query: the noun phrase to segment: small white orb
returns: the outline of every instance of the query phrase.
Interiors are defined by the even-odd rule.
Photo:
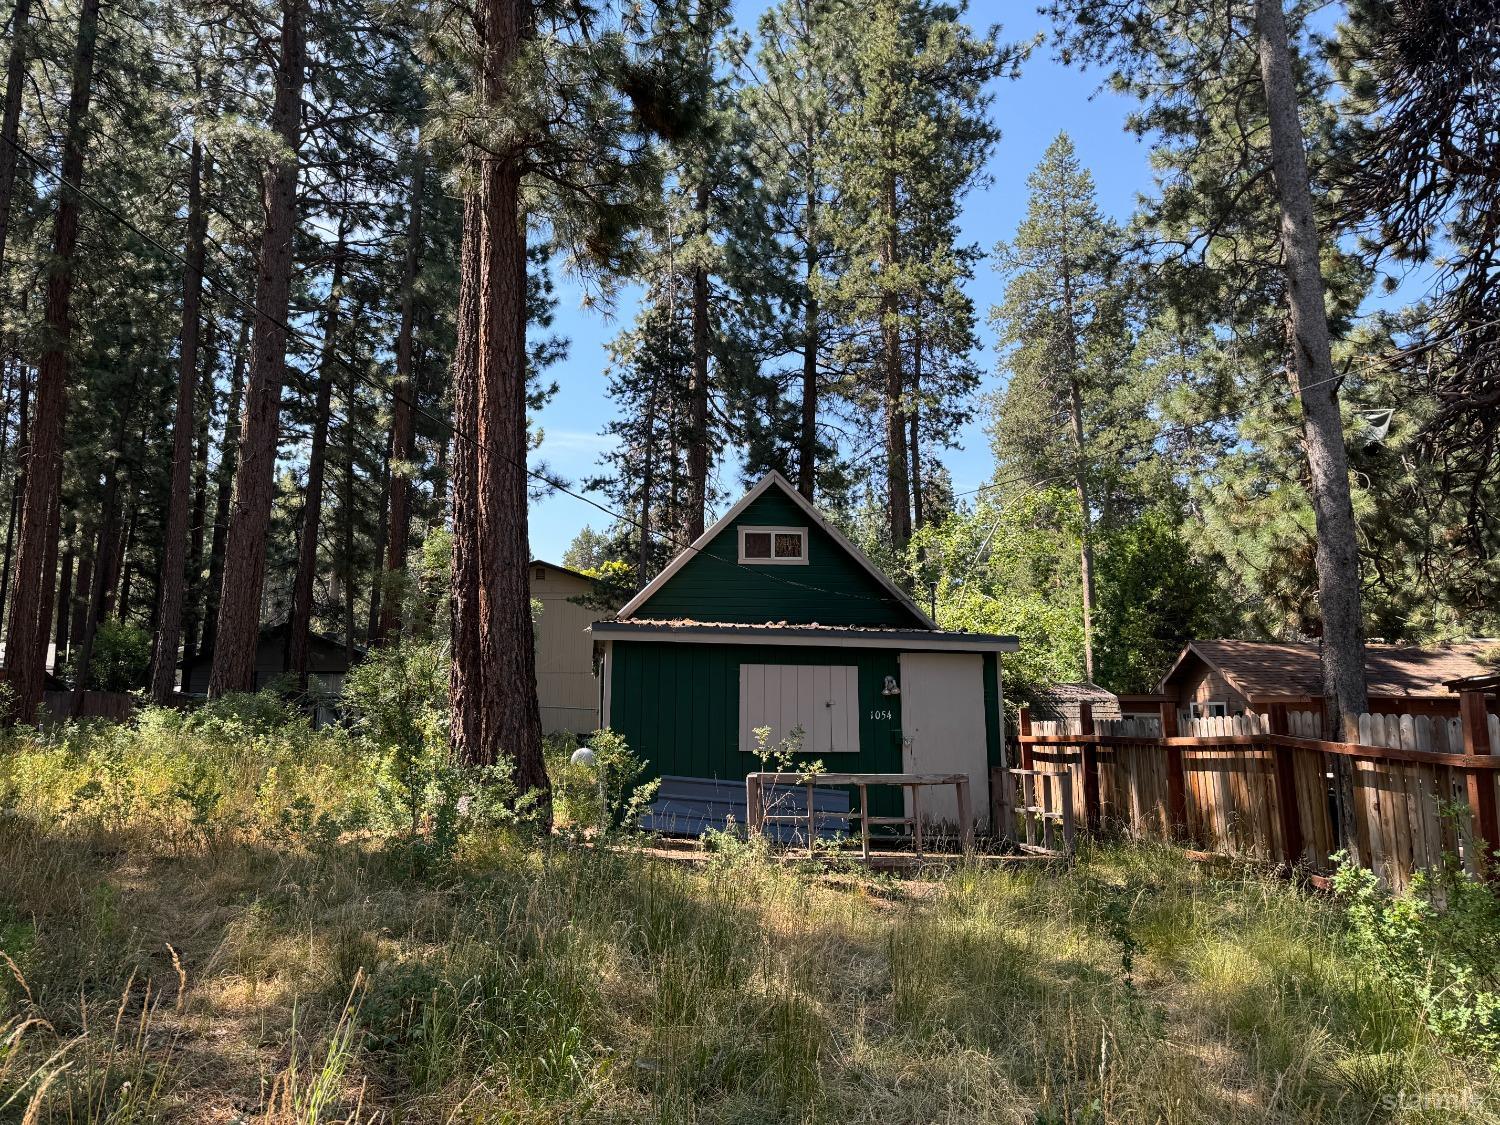
[[[582,746],[573,752],[570,758],[571,765],[592,768],[597,764],[597,756],[594,750],[587,746]]]

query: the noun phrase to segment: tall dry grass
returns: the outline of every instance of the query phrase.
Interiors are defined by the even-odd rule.
[[[781,869],[735,848],[692,866],[491,830],[465,832],[450,858],[417,877],[371,795],[382,766],[342,735],[235,724],[203,727],[153,716],[140,728],[74,732],[9,745],[0,763],[0,1120],[75,1122],[765,1122],[1488,1121],[1500,1118],[1500,1087],[1486,1061],[1445,1055],[1404,997],[1359,963],[1335,905],[1247,869],[1210,873],[1167,848],[1121,846],[1088,851],[1074,868],[978,865],[908,880]]]

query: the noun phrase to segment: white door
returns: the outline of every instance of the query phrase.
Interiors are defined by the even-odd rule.
[[[971,807],[979,826],[987,824],[989,799],[983,680],[983,656],[974,654],[902,653],[900,657],[903,740],[903,770],[918,773],[965,773],[969,775]],[[958,816],[956,789],[952,786],[922,788],[923,821],[957,826]]]

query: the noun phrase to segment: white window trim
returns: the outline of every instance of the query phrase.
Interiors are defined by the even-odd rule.
[[[1228,704],[1224,701],[1193,701],[1190,705],[1190,718],[1223,717],[1228,717]]]
[[[792,526],[740,525],[738,529],[738,563],[749,565],[808,565],[808,528]],[[801,558],[774,558],[774,541],[777,534],[794,534],[800,537],[802,545]],[[747,533],[763,534],[768,532],[772,537],[772,545],[773,557],[747,557],[745,550],[745,537]]]

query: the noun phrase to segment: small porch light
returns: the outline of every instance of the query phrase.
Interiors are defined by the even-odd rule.
[[[887,675],[884,679],[884,684],[882,695],[887,697],[898,696],[901,694],[899,685],[895,676]]]

